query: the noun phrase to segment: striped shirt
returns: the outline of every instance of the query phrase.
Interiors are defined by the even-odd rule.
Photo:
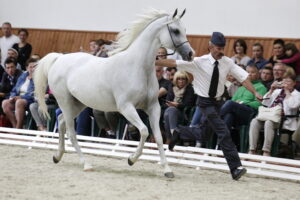
[[[196,94],[203,97],[209,97],[208,93],[209,89],[215,61],[211,54],[208,54],[203,56],[194,58],[195,59],[191,62],[180,60],[176,60],[178,70],[186,71],[190,73],[194,76],[193,85]],[[234,63],[230,58],[224,56],[218,60],[219,64],[218,66],[219,70],[219,79],[217,92],[216,97],[220,97],[223,95],[226,78],[229,73],[237,79],[241,83],[247,79],[248,73],[243,69],[239,66]]]

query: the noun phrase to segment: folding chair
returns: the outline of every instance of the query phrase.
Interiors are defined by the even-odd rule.
[[[289,118],[296,118],[298,122],[300,115],[300,111],[298,111],[298,113],[294,115],[284,115],[281,120],[280,125],[278,129],[276,129],[276,133],[274,137],[274,140],[272,146],[271,155],[274,156],[278,156],[280,145],[280,141],[281,137],[283,134],[287,134],[288,136],[288,148],[289,146],[292,151],[290,152],[291,154],[290,158],[294,158],[293,144],[292,137],[292,136],[295,131],[288,130],[283,128],[284,121],[288,119]]]

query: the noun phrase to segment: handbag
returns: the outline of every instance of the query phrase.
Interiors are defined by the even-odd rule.
[[[262,106],[261,105],[258,109],[258,114],[256,118],[257,119],[261,121],[265,121],[270,120],[277,123],[280,123],[281,119],[282,111],[282,106],[280,105],[275,106],[270,108]]]

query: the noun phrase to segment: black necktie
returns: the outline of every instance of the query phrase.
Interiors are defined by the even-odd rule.
[[[218,62],[219,61],[215,61],[214,66],[215,64],[211,80],[209,91],[209,97],[214,98],[216,96],[218,84],[219,78]]]

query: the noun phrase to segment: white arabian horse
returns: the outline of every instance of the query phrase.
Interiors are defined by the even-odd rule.
[[[129,165],[133,165],[140,156],[146,139],[149,133],[147,128],[138,115],[136,109],[142,109],[148,114],[151,127],[159,150],[161,162],[164,168],[164,175],[173,179],[174,175],[167,163],[163,146],[161,132],[159,127],[160,107],[158,100],[158,82],[155,73],[154,64],[158,47],[163,46],[175,50],[186,60],[192,60],[193,50],[187,40],[184,28],[180,20],[184,13],[177,17],[177,9],[171,17],[165,12],[152,9],[145,13],[127,29],[119,34],[117,40],[117,48],[110,52],[110,57],[106,58],[101,58],[90,55],[86,53],[73,53],[67,54],[51,53],[41,59],[34,74],[35,92],[41,111],[48,116],[47,109],[44,99],[44,94],[46,90],[47,82],[57,100],[58,104],[62,111],[62,116],[59,120],[59,144],[58,151],[53,157],[54,162],[57,163],[61,160],[65,150],[64,141],[64,134],[67,133],[80,158],[80,163],[84,165],[84,170],[89,170],[93,167],[86,162],[77,141],[74,125],[74,118],[87,106],[97,110],[119,112],[140,131],[141,138],[139,144],[135,153],[128,158]]]

